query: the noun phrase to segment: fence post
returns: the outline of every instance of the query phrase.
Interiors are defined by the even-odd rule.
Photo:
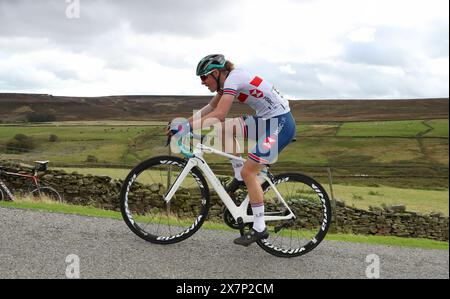
[[[328,179],[330,190],[330,194],[331,198],[332,208],[334,212],[334,221],[337,228],[338,225],[337,216],[336,205],[336,201],[334,195],[333,189],[332,174],[331,169],[329,166],[327,169],[328,175]]]

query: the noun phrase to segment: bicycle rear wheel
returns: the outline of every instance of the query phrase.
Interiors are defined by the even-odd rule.
[[[60,194],[53,188],[48,186],[44,186],[37,189],[37,188],[31,191],[30,192],[34,199],[48,199],[52,201],[62,202],[62,198]]]
[[[324,188],[313,179],[303,175],[294,173],[287,173],[278,175],[274,177],[274,184],[288,206],[294,214],[296,218],[290,220],[276,221],[266,221],[266,225],[269,231],[269,238],[257,242],[264,250],[274,255],[281,257],[293,257],[303,255],[315,248],[324,238],[327,232],[331,222],[331,207],[329,198]],[[274,215],[289,215],[289,211],[278,199],[276,194],[267,181],[262,186],[264,192],[265,212],[265,216]]]
[[[189,237],[199,229],[207,216],[209,208],[209,190],[205,179],[197,168],[193,168],[181,184],[168,204],[164,199],[165,195],[176,179],[185,167],[186,161],[180,158],[171,156],[162,156],[149,159],[136,166],[129,174],[123,184],[120,196],[121,211],[123,218],[128,226],[136,235],[149,242],[161,244],[169,244],[179,242]]]

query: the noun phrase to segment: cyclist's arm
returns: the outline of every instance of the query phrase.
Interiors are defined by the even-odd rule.
[[[205,116],[202,116],[202,118],[194,123],[191,120],[190,123],[194,128],[208,128],[214,124],[219,122],[223,122],[228,114],[230,110],[234,100],[234,95],[225,94],[219,97],[219,100],[217,100],[217,105],[214,110]],[[212,102],[216,99],[217,95],[216,95],[211,102]]]
[[[205,116],[209,114],[211,112],[217,107],[218,103],[220,100],[221,96],[220,94],[216,94],[207,105],[202,108],[196,113],[187,120],[192,124],[194,117],[200,118]]]
[[[217,93],[212,99],[209,103],[209,105],[210,105],[215,109],[217,106],[222,96],[221,94]]]

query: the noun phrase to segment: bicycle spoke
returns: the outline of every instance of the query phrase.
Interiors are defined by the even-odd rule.
[[[322,231],[322,224],[326,224],[327,229],[331,218],[328,198],[322,189],[320,192],[325,198],[326,208],[324,207],[319,194],[312,186],[313,180],[302,175],[293,174],[277,175],[274,181],[275,186],[289,208],[284,205],[282,201],[277,198],[275,191],[271,189],[267,183],[263,184],[264,196],[267,208],[266,213],[271,213],[275,215],[277,208],[280,213],[286,215],[290,209],[295,216],[293,219],[281,221],[266,221],[269,231],[269,237],[267,240],[259,241],[258,244],[267,251],[275,255],[288,257],[303,254],[315,247],[324,238],[326,231]],[[314,186],[320,186],[318,183],[314,182]],[[327,219],[323,219],[326,214]]]

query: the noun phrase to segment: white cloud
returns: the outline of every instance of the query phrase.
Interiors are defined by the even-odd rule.
[[[366,27],[362,27],[352,31],[348,36],[349,39],[353,42],[369,43],[375,41],[375,35],[376,29],[374,28]]]
[[[291,64],[287,64],[280,66],[279,69],[281,72],[291,75],[295,75],[296,73],[295,69],[293,69]]]
[[[262,75],[277,85],[284,93],[294,97],[318,98],[359,97],[357,98],[439,96],[448,97],[448,0],[340,0],[280,0],[275,3],[270,0],[233,0],[219,3],[194,0],[179,2],[173,1],[137,1],[131,2],[94,0],[81,3],[81,18],[76,20],[65,19],[65,2],[56,0],[40,1],[0,1],[0,91],[43,92],[62,95],[155,94],[209,94],[194,75],[196,64],[201,57],[211,53],[223,53],[236,64]]]

